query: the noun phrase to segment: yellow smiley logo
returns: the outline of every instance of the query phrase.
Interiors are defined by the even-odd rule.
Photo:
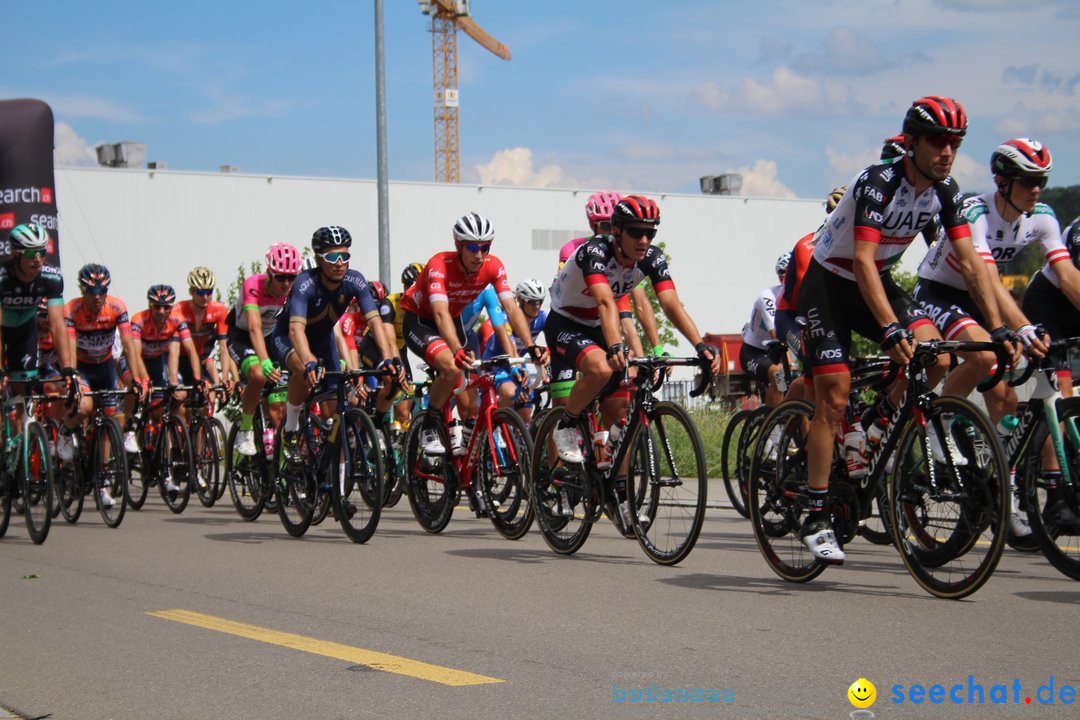
[[[874,685],[864,678],[860,678],[851,685],[848,689],[848,699],[854,707],[862,709],[867,708],[873,704],[876,698],[876,689]]]

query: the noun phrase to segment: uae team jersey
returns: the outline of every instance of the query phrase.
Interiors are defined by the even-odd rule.
[[[1012,222],[1006,222],[998,212],[994,200],[994,192],[966,199],[963,207],[965,216],[970,226],[974,246],[981,257],[987,262],[1004,264],[1016,257],[1024,247],[1033,242],[1038,242],[1042,245],[1048,266],[1070,258],[1061,238],[1060,228],[1052,209],[1044,203],[1037,203],[1031,216],[1021,215]],[[959,289],[965,289],[966,285],[960,270],[960,265],[949,243],[938,242],[930,249],[918,268],[919,279],[930,280]]]
[[[500,259],[492,255],[487,255],[479,271],[468,276],[460,264],[457,251],[448,251],[437,254],[430,259],[416,282],[405,292],[401,305],[404,310],[427,319],[434,318],[431,303],[439,301],[448,303],[451,317],[459,317],[464,309],[482,292],[487,285],[492,284],[499,300],[513,297],[505,269]]]
[[[923,230],[934,222],[934,215],[940,213],[941,223],[950,241],[970,237],[970,229],[961,211],[962,195],[955,181],[950,177],[936,183],[917,196],[914,187],[905,177],[902,164],[899,160],[870,166],[852,181],[837,207],[818,231],[813,257],[824,269],[854,282],[853,259],[857,240],[876,243],[875,264],[882,274],[888,272],[900,259],[904,251]]]
[[[643,259],[628,267],[621,264],[616,258],[614,248],[608,236],[599,236],[581,245],[564,265],[551,287],[551,310],[563,316],[590,327],[598,327],[600,323],[597,304],[589,290],[592,285],[605,284],[610,287],[617,301],[625,296],[646,277],[650,279],[656,292],[675,287],[669,274],[666,257],[660,249],[651,245]]]

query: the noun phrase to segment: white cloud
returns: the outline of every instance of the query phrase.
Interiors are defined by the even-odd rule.
[[[71,166],[97,166],[97,158],[95,149],[76,133],[74,129],[65,123],[57,122],[54,128],[54,161],[56,165]]]
[[[567,177],[562,168],[551,163],[534,171],[532,151],[524,146],[497,151],[490,162],[476,166],[476,171],[479,175],[481,185],[507,185],[531,187],[576,187],[575,181]]]
[[[823,82],[801,75],[787,67],[778,67],[769,78],[762,80],[746,76],[736,87],[728,88],[716,82],[702,83],[693,89],[693,97],[705,107],[722,112],[728,110],[741,114],[754,113],[777,115],[796,110],[809,110],[818,114],[834,114],[837,108],[851,107],[852,101],[850,91],[843,85],[833,82]]]
[[[952,168],[951,175],[957,182],[961,190],[965,193],[980,192],[991,189],[992,183],[988,164],[989,160],[977,161],[969,155],[961,153],[957,155]]]
[[[868,149],[852,153],[844,153],[830,146],[826,146],[825,153],[830,167],[834,169],[838,178],[838,182],[846,183],[858,173],[867,167],[877,162],[880,157],[880,149]]]
[[[55,113],[71,117],[87,118],[128,123],[143,122],[144,118],[137,113],[119,104],[103,98],[83,95],[50,95],[44,98],[50,105]]]
[[[1042,134],[1074,132],[1080,129],[1080,108],[1073,106],[1059,108],[1033,107],[1016,105],[1011,114],[1000,121],[994,128],[1003,136],[1016,137],[1037,137]]]
[[[793,198],[797,195],[777,178],[777,162],[770,160],[756,160],[752,167],[740,167],[733,171],[742,175],[742,184],[739,196],[749,196],[783,198]]]

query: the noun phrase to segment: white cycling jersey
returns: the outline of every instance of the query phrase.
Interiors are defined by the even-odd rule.
[[[763,289],[755,301],[749,320],[743,328],[742,339],[743,343],[762,350],[773,337],[775,330],[775,318],[776,304],[783,288],[780,284]]]
[[[1004,221],[994,202],[995,191],[966,199],[963,206],[965,216],[971,228],[973,244],[984,261],[1003,264],[1013,259],[1030,243],[1039,241],[1042,245],[1048,264],[1070,257],[1062,241],[1060,228],[1053,210],[1045,203],[1037,203],[1031,216],[1023,215],[1011,222]],[[937,243],[927,252],[918,269],[918,278],[934,281],[959,289],[965,289],[966,285],[960,271],[960,265],[949,243]]]
[[[1057,288],[1060,289],[1060,281],[1054,269],[1057,262],[1070,259],[1076,267],[1080,268],[1080,218],[1077,218],[1063,231],[1060,238],[1067,252],[1064,257],[1056,256],[1052,258],[1048,257],[1048,262],[1038,271]]]

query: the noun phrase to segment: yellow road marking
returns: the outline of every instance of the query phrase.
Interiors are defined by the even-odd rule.
[[[211,630],[327,657],[333,658],[383,671],[407,676],[451,686],[461,686],[500,683],[504,680],[431,664],[393,655],[237,622],[222,618],[181,609],[146,612],[151,616],[175,621]]]

